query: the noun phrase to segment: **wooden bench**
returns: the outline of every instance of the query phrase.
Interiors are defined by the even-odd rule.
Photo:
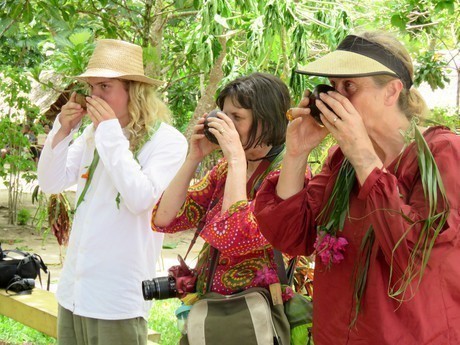
[[[0,314],[15,320],[27,326],[37,330],[49,336],[57,338],[57,317],[58,305],[53,292],[35,288],[31,294],[11,295],[7,294],[4,289],[0,289]],[[158,344],[160,341],[160,333],[149,329],[148,340],[148,345]]]

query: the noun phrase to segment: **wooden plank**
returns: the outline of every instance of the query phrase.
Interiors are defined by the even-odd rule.
[[[160,343],[161,335],[160,333],[150,329],[148,331],[148,341],[154,343],[152,344]]]
[[[13,319],[27,326],[37,330],[49,336],[57,338],[57,319],[58,305],[53,292],[36,288],[32,290],[32,294],[14,295],[7,294],[4,289],[0,289],[0,314]],[[148,339],[149,345],[160,343],[161,334],[153,330],[148,330]]]
[[[14,295],[8,295],[4,289],[0,289],[0,314],[7,316],[27,326],[37,330],[49,336],[56,338],[57,334],[57,312],[58,308],[54,293],[45,290],[34,288],[32,294]]]

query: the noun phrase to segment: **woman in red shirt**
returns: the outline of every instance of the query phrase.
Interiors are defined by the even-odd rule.
[[[310,115],[309,98],[305,97],[296,108],[291,109],[291,120],[287,130],[286,149],[281,172],[265,181],[257,195],[255,203],[255,215],[264,236],[279,250],[294,255],[310,255],[316,252],[314,292],[313,338],[316,345],[343,344],[460,344],[460,221],[459,200],[460,138],[445,127],[423,128],[417,120],[428,110],[421,96],[412,86],[413,65],[405,48],[392,36],[374,31],[357,36],[346,36],[337,49],[298,71],[305,74],[328,77],[336,91],[322,93],[315,103],[321,112],[322,126]],[[339,144],[331,149],[321,172],[310,179],[304,174],[309,154],[330,133]]]

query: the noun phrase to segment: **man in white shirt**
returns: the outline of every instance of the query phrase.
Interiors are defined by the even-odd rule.
[[[60,345],[81,344],[102,345],[111,344],[147,344],[147,322],[151,302],[144,301],[141,282],[155,276],[155,268],[162,246],[163,236],[150,230],[151,210],[185,159],[188,143],[183,135],[167,123],[170,117],[167,107],[155,94],[151,87],[162,82],[144,76],[141,47],[127,42],[116,40],[99,40],[85,72],[75,78],[88,84],[91,96],[85,98],[86,103],[78,104],[75,92],[63,107],[45,143],[38,166],[38,178],[42,190],[47,193],[58,193],[77,183],[76,208],[66,256],[56,295],[59,304],[58,327],[58,341]],[[84,116],[88,116],[92,123],[70,144]]]

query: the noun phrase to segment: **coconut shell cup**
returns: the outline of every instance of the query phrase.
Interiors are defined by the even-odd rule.
[[[319,99],[319,94],[322,93],[326,93],[329,91],[336,91],[333,87],[325,84],[320,84],[318,85],[317,85],[309,96],[310,100],[308,107],[311,109],[311,115],[318,123],[322,125],[322,122],[320,116],[321,112],[317,107],[314,100]],[[329,110],[333,111],[328,105],[324,103]]]
[[[76,100],[75,98],[76,103],[80,104],[82,108],[86,110],[87,106],[86,103],[86,99],[87,95],[82,94],[78,93],[76,95]]]
[[[209,131],[208,118],[215,117],[217,117],[217,113],[221,111],[219,110],[211,110],[206,117],[204,124],[204,134],[209,141],[215,144],[219,144],[217,138]]]

